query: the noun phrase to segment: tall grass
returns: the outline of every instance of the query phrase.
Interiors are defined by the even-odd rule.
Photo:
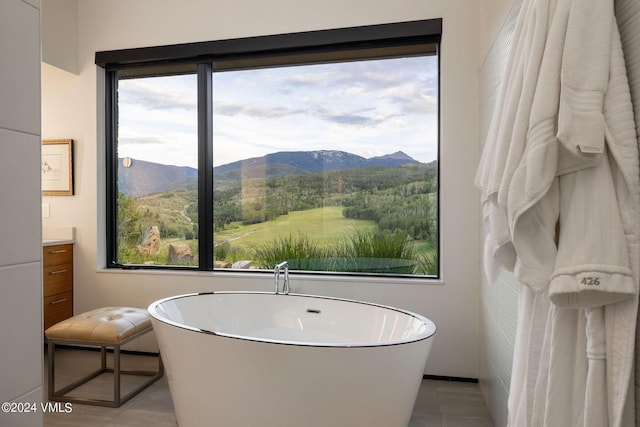
[[[345,243],[340,245],[342,256],[349,258],[394,258],[413,259],[413,247],[406,234],[398,230],[393,232],[386,230],[383,232],[365,232],[358,230],[346,239]]]
[[[288,261],[290,268],[298,270],[386,273],[411,274],[417,264],[414,255],[413,245],[406,235],[400,231],[392,232],[373,232],[357,231],[350,236],[345,237],[341,243],[335,248],[330,249],[311,241],[307,236],[302,234],[295,238],[290,235],[285,238],[279,238],[273,242],[254,246],[255,253],[254,262],[262,268],[270,268],[282,261]]]
[[[312,242],[306,235],[300,235],[295,239],[291,234],[287,237],[280,237],[272,243],[258,244],[254,246],[255,256],[254,262],[261,268],[272,268],[277,264],[285,260],[287,260],[293,269],[304,270],[309,270],[311,266],[312,260],[326,258],[328,255],[328,251],[316,243]]]
[[[429,251],[424,250],[418,252],[415,258],[417,262],[414,270],[414,274],[426,275],[430,275],[435,276],[438,272],[438,265],[437,252],[433,250]]]

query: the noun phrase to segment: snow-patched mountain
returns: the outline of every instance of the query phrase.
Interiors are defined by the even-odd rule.
[[[268,178],[293,174],[316,173],[339,170],[377,166],[389,167],[418,162],[401,151],[387,155],[369,159],[347,152],[336,150],[319,150],[315,151],[286,151],[273,153],[260,157],[251,158],[219,166],[214,168],[214,177],[221,179],[233,180],[241,178],[264,177]]]

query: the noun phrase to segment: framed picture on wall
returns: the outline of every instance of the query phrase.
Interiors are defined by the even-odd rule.
[[[43,140],[42,145],[41,171],[42,185],[42,195],[46,196],[55,195],[73,195],[73,139],[59,139],[57,140]]]

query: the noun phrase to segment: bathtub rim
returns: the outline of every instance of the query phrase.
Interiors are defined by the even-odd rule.
[[[387,347],[405,345],[431,339],[437,333],[437,328],[434,322],[426,317],[411,311],[381,304],[357,300],[327,296],[291,293],[282,295],[277,295],[273,292],[255,291],[211,291],[209,292],[197,292],[171,296],[155,301],[148,306],[147,311],[153,318],[162,323],[192,332],[237,340],[279,345],[326,348],[364,348]],[[320,299],[360,304],[389,310],[405,314],[418,320],[427,326],[427,331],[413,338],[400,341],[393,341],[378,343],[336,343],[306,342],[270,339],[207,330],[170,320],[158,313],[157,307],[166,302],[178,299],[209,295],[226,295],[224,294],[239,295],[247,294],[252,295],[269,295],[286,297],[289,296]]]

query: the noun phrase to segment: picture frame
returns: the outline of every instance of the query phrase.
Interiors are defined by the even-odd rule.
[[[55,139],[53,140],[43,140],[42,145],[41,164],[42,196],[70,196],[74,194],[73,159],[73,139]]]

